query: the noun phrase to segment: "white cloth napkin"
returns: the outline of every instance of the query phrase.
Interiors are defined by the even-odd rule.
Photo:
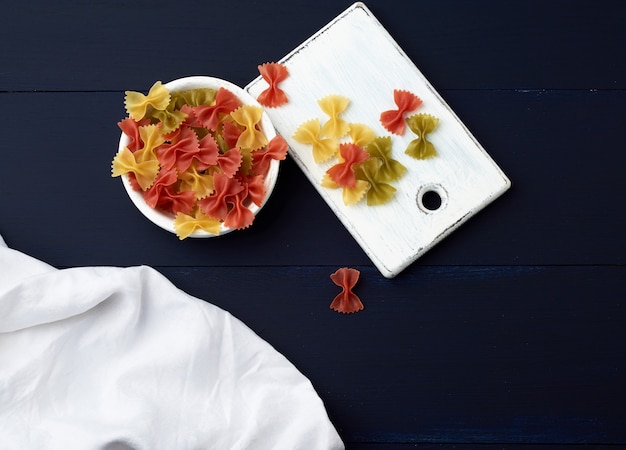
[[[147,449],[342,449],[343,445],[311,383],[290,362],[238,320],[220,308],[184,293],[153,269],[144,266],[127,268],[103,267],[83,267],[58,270],[25,254],[8,248],[0,236],[0,446],[3,450],[54,449]]]

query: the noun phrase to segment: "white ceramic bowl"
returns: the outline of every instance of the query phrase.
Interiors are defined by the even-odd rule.
[[[172,92],[181,91],[199,88],[210,88],[215,89],[224,88],[230,91],[244,104],[262,107],[253,97],[244,90],[232,83],[218,78],[203,76],[193,76],[173,80],[163,85]],[[141,191],[134,190],[131,186],[128,175],[121,175],[123,185],[132,202],[143,215],[158,226],[175,234],[174,223],[174,215],[165,212],[151,207],[145,201]],[[253,203],[248,207],[255,216],[265,204],[274,188],[278,176],[280,160],[272,160],[264,181],[266,192],[263,202],[260,207]],[[276,136],[276,131],[265,110],[261,118],[260,128],[269,141]],[[213,234],[202,230],[198,230],[189,236],[198,238],[213,237],[225,234],[234,230],[222,224],[219,234]],[[130,142],[129,137],[122,133],[120,138],[118,151],[123,150]]]

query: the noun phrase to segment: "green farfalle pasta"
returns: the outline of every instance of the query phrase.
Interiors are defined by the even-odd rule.
[[[161,128],[161,132],[164,134],[168,134],[178,129],[188,115],[180,110],[171,110],[168,109],[164,110],[157,110],[153,111],[151,117],[162,123]]]
[[[433,157],[437,155],[435,147],[427,138],[428,134],[432,132],[436,127],[439,121],[439,119],[429,114],[422,113],[413,115],[407,118],[406,122],[412,132],[416,134],[417,138],[411,141],[406,148],[405,153],[410,156],[417,159],[425,159]]]
[[[366,148],[371,157],[380,158],[381,164],[378,173],[379,180],[383,182],[390,182],[399,179],[407,170],[405,166],[398,161],[392,158],[392,142],[391,137],[387,136],[376,137]]]
[[[357,179],[368,182],[370,186],[366,194],[366,202],[368,206],[382,205],[388,202],[395,195],[396,189],[392,186],[380,180],[379,172],[383,162],[378,158],[370,157],[359,165],[355,170]]]
[[[203,105],[213,105],[215,102],[217,90],[210,88],[198,88],[182,91],[172,92],[170,105],[172,109],[180,109],[186,105],[193,107]]]

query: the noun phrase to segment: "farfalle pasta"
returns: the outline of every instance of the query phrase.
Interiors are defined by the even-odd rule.
[[[272,160],[285,160],[288,149],[288,144],[284,139],[280,138],[279,139],[273,138],[265,148],[257,149],[252,152],[252,168],[254,173],[265,173],[269,170],[269,166]]]
[[[348,123],[339,116],[347,109],[351,99],[338,95],[329,95],[318,100],[318,105],[323,112],[329,116],[327,121],[322,126],[321,131],[321,135],[328,138],[338,139],[348,134],[350,127]]]
[[[411,141],[406,148],[405,153],[410,156],[417,159],[425,159],[433,157],[437,155],[435,147],[427,138],[428,134],[434,130],[438,124],[439,120],[435,117],[429,114],[417,114],[407,118],[407,123],[412,132],[416,134],[417,138]]]
[[[144,118],[151,108],[158,110],[165,110],[170,102],[170,94],[168,89],[158,80],[150,89],[147,95],[138,92],[130,91],[125,91],[125,107],[130,117],[136,121],[140,121]]]
[[[366,193],[366,201],[368,206],[381,205],[388,202],[396,193],[396,188],[381,180],[380,172],[382,165],[382,161],[378,158],[369,158],[357,167],[357,177],[369,183],[369,188]]]
[[[219,234],[221,227],[221,221],[207,216],[198,208],[196,207],[191,214],[187,214],[180,212],[176,214],[174,221],[174,227],[178,236],[182,239],[185,239],[197,231],[201,230],[209,232],[213,234]]]
[[[260,93],[256,100],[262,105],[268,107],[277,107],[286,104],[288,100],[286,93],[278,85],[288,77],[288,69],[283,64],[275,63],[266,63],[258,66],[259,72],[264,80],[268,83],[269,87]]]
[[[356,123],[349,124],[349,128],[350,126],[349,134],[352,141],[355,144],[364,148],[376,139],[376,135],[374,131],[368,126],[363,124]]]
[[[183,173],[189,168],[194,158],[199,152],[199,140],[197,135],[192,128],[186,127],[181,127],[180,131],[159,146],[157,151],[157,155],[161,165],[167,169],[176,168],[178,173]]]
[[[192,107],[204,105],[210,105],[217,101],[216,100],[217,90],[212,88],[195,88],[171,93],[171,101],[169,107],[175,110],[178,109],[184,109],[185,106]]]
[[[119,176],[130,173],[133,174],[135,180],[142,190],[147,190],[154,183],[160,168],[158,160],[141,161],[137,161],[134,154],[126,147],[119,152],[115,157],[112,164],[112,176]]]
[[[342,158],[342,161],[336,164],[326,171],[328,175],[338,186],[351,188],[356,186],[355,166],[357,166],[368,158],[369,154],[358,145],[349,143],[340,144],[340,154]]]
[[[241,104],[238,98],[231,92],[224,88],[220,88],[216,93],[214,102],[208,105],[204,104],[191,107],[195,120],[191,126],[198,127],[203,127],[210,131],[216,131],[224,116],[229,114],[239,107]]]
[[[232,119],[244,128],[243,129],[237,140],[236,146],[241,149],[254,150],[264,147],[268,142],[264,133],[257,128],[257,124],[261,121],[263,111],[260,107],[249,105],[244,105],[231,112]]]
[[[143,147],[143,142],[140,135],[139,131],[140,127],[147,125],[150,123],[149,119],[144,119],[137,121],[129,117],[128,118],[121,120],[118,124],[119,127],[126,136],[128,137],[129,141],[127,146],[129,150],[133,152],[138,149]]]
[[[172,224],[179,238],[183,239],[201,230],[218,235],[224,226],[233,229],[247,228],[254,221],[254,214],[248,207],[253,204],[261,207],[266,195],[265,180],[272,161],[286,159],[287,142],[279,135],[274,136],[269,142],[260,125],[263,110],[257,106],[243,105],[234,93],[225,88],[214,89],[204,88],[175,92],[171,92],[158,81],[152,87],[147,95],[126,91],[125,102],[128,117],[117,123],[128,139],[128,144],[113,157],[111,172],[113,177],[127,175],[131,187],[141,193],[147,205],[172,216]]]
[[[384,204],[391,200],[397,190],[389,183],[397,180],[405,174],[407,168],[392,157],[392,144],[390,136],[377,136],[370,126],[362,123],[341,123],[342,131],[334,133],[328,132],[341,138],[324,138],[324,127],[320,125],[319,117],[303,122],[292,136],[298,142],[311,145],[313,160],[318,163],[325,163],[334,158],[336,162],[325,171],[321,181],[322,186],[329,189],[340,189],[344,205],[355,205],[365,198],[367,205],[371,206]],[[342,121],[338,116],[350,103],[349,99],[336,95],[329,95],[317,101],[324,111],[332,117],[327,123],[332,123],[332,129],[336,128]]]
[[[178,176],[178,180],[180,181],[179,188],[182,191],[190,191],[195,193],[196,200],[198,200],[208,196],[214,192],[213,175],[210,171],[199,171],[197,168],[197,164],[193,164],[190,168]]]
[[[330,275],[332,282],[342,289],[340,293],[334,298],[330,305],[330,308],[338,312],[345,313],[352,313],[360,311],[364,309],[363,303],[360,299],[353,291],[359,279],[360,273],[357,269],[343,267]]]
[[[400,135],[404,134],[405,128],[405,121],[404,117],[406,113],[412,112],[422,104],[422,100],[410,91],[394,89],[394,101],[398,108],[394,110],[388,110],[381,113],[380,118],[381,124],[390,132],[394,134]]]
[[[321,163],[327,161],[332,158],[337,154],[339,147],[337,140],[330,138],[324,138],[320,136],[321,132],[321,125],[319,119],[312,119],[301,124],[293,135],[293,139],[304,144],[310,144],[312,147],[312,152],[315,163]]]
[[[379,179],[384,182],[391,182],[400,178],[407,170],[405,166],[391,157],[392,147],[391,137],[385,136],[387,137],[378,137],[368,144],[366,149],[371,157],[378,158],[381,162],[378,172]]]

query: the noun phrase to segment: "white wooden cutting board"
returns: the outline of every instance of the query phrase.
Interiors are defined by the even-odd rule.
[[[289,104],[266,110],[277,130],[290,144],[290,154],[326,202],[386,278],[394,277],[443,238],[510,187],[509,180],[365,5],[359,2],[354,4],[300,46],[279,61],[288,68],[289,77],[279,85],[288,94]],[[311,146],[294,141],[293,134],[303,122],[317,118],[323,123],[328,119],[316,102],[329,94],[337,94],[350,98],[350,104],[341,117],[348,122],[366,124],[380,136],[392,136],[393,157],[409,169],[400,180],[391,183],[397,190],[394,198],[382,206],[368,206],[363,202],[349,206],[344,205],[340,189],[327,189],[320,185],[324,172],[337,161],[319,164],[313,160]],[[423,103],[414,113],[429,113],[440,119],[437,128],[428,136],[439,154],[433,159],[417,160],[403,153],[408,143],[416,137],[408,128],[403,136],[391,135],[379,122],[380,112],[397,108],[393,100],[393,89],[406,89],[422,99]],[[438,209],[430,210],[422,204],[421,195],[428,191],[435,191],[443,201]],[[255,98],[269,85],[259,76],[245,88]]]

